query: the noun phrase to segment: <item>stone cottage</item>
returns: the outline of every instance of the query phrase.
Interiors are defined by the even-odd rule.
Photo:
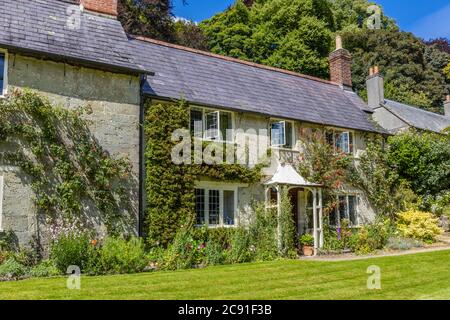
[[[303,129],[312,128],[322,130],[331,145],[357,159],[365,149],[366,136],[387,133],[372,120],[374,111],[352,91],[351,57],[338,38],[335,51],[330,54],[330,81],[149,39],[125,34],[117,18],[117,0],[89,0],[66,1],[60,0],[3,0],[0,9],[0,71],[3,75],[1,82],[4,96],[14,88],[32,88],[47,96],[54,102],[69,108],[89,103],[93,108],[91,130],[103,147],[113,156],[127,155],[133,163],[134,199],[135,232],[140,233],[144,209],[143,190],[144,165],[143,160],[144,136],[140,125],[143,121],[144,99],[157,103],[185,99],[190,105],[191,125],[200,131],[198,139],[233,142],[236,136],[226,137],[219,134],[223,130],[241,130],[250,141],[258,130],[268,131],[267,148],[271,148],[274,161],[263,171],[264,179],[255,185],[200,179],[195,185],[197,224],[213,227],[232,227],[241,224],[252,200],[259,200],[280,205],[280,187],[288,186],[292,201],[298,234],[309,232],[314,235],[316,250],[323,244],[323,203],[321,186],[306,181],[294,168],[302,152],[300,136]],[[19,168],[2,166],[0,170],[0,230],[13,229],[23,244],[39,229],[29,186],[22,182]],[[362,191],[344,187],[339,197],[339,207],[330,219],[333,226],[339,226],[342,219],[348,219],[354,227],[373,219],[374,213]]]

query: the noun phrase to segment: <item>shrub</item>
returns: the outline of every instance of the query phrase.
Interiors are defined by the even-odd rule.
[[[200,246],[197,241],[195,241],[189,229],[181,229],[176,235],[173,243],[169,246],[164,255],[162,268],[170,270],[183,269],[191,268],[195,265],[201,262],[202,259],[199,257],[201,253],[199,252]]]
[[[374,223],[363,227],[358,231],[358,233],[351,237],[350,247],[355,253],[360,254],[366,254],[371,253],[377,250],[383,249],[386,245],[390,235],[392,234],[393,230],[389,219],[384,220],[378,220]]]
[[[443,229],[439,228],[438,219],[434,217],[431,213],[414,210],[409,210],[398,215],[397,228],[404,237],[411,238],[422,241],[426,243],[431,243],[435,242],[437,236],[443,233]]]
[[[39,264],[33,267],[30,271],[30,275],[33,277],[39,277],[37,278],[46,277],[51,277],[61,275],[60,271],[56,266],[54,262],[50,260],[47,260],[43,261]]]
[[[405,238],[401,237],[390,237],[387,243],[386,248],[396,250],[408,250],[414,248],[418,248],[423,246],[422,242],[418,241],[419,240]]]
[[[225,260],[225,251],[223,246],[221,243],[214,241],[210,241],[206,244],[205,253],[205,264],[210,266],[215,265],[219,265],[224,264]]]
[[[17,251],[19,247],[18,245],[18,241],[17,237],[13,231],[9,230],[10,231],[0,231],[0,251]]]
[[[259,261],[268,261],[276,259],[279,256],[277,240],[277,213],[275,209],[267,209],[264,204],[259,204],[254,209],[254,218],[249,227],[250,244],[255,250],[255,259]]]
[[[0,266],[0,278],[13,279],[17,279],[26,275],[28,270],[27,267],[17,261],[13,258],[9,258],[8,260],[1,265]]]
[[[58,239],[52,244],[50,255],[56,266],[60,272],[65,273],[68,267],[72,265],[78,266],[83,271],[88,271],[91,261],[90,261],[94,255],[94,248],[91,244],[89,235],[86,233],[78,234],[71,233],[60,235]]]
[[[313,246],[314,244],[314,239],[312,235],[308,234],[305,234],[300,237],[299,242],[302,246]]]
[[[95,270],[96,273],[109,274],[113,273],[114,274],[135,273],[143,271],[147,264],[147,258],[143,242],[140,238],[133,237],[128,241],[121,238],[109,237],[105,239],[103,244],[98,250],[95,266],[92,262],[90,268]]]
[[[243,228],[238,228],[235,232],[231,240],[230,250],[227,253],[227,262],[231,264],[249,262],[253,260],[255,256],[256,248],[251,245],[250,236],[249,231]]]

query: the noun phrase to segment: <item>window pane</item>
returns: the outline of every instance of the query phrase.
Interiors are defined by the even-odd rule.
[[[334,134],[331,132],[326,132],[325,135],[326,141],[329,145],[334,146]]]
[[[216,111],[214,112],[210,112],[206,114],[206,138],[211,139],[218,139],[219,129],[219,124],[218,126],[219,118],[219,113],[220,112]]]
[[[349,153],[350,150],[349,145],[349,132],[342,132],[344,133],[336,134],[336,148],[341,151],[345,153]]]
[[[215,225],[219,224],[220,204],[220,194],[219,190],[210,190],[209,193],[209,213],[208,211],[209,217],[209,224],[211,225]]]
[[[271,124],[271,145],[274,146],[284,146],[285,144],[285,122],[275,122]]]
[[[196,224],[199,225],[204,225],[205,223],[205,190],[203,189],[195,189],[195,202],[196,220]]]
[[[340,221],[347,219],[347,205],[346,196],[339,196],[339,215]]]
[[[352,154],[354,149],[353,144],[354,146],[354,141],[353,132],[349,132],[349,153]]]
[[[227,112],[220,112],[220,128],[222,139],[223,141],[227,141],[227,130],[231,130],[232,128],[232,118],[231,113]]]
[[[329,217],[329,225],[332,226],[337,226],[337,214],[336,216],[337,209],[335,208],[330,212]]]
[[[224,224],[227,225],[234,225],[234,218],[235,214],[234,209],[235,211],[234,196],[234,191],[229,191],[225,190],[224,193]]]
[[[191,134],[197,137],[201,138],[203,134],[203,127],[202,110],[195,109],[191,109],[190,114],[190,126]]]
[[[291,122],[287,122],[285,123],[286,131],[286,140],[285,147],[287,148],[291,148],[293,145],[292,127],[292,123]]]
[[[352,224],[353,225],[357,225],[357,197],[355,196],[350,196],[348,197],[349,201],[349,218]]]
[[[4,76],[5,64],[5,55],[1,53],[0,54],[0,94],[3,94]]]

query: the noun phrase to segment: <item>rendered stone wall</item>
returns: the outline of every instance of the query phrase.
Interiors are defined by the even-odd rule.
[[[133,206],[130,212],[123,213],[133,217],[135,221],[131,227],[133,233],[137,232],[138,205],[139,143],[139,77],[106,72],[98,70],[73,66],[66,64],[32,58],[19,55],[10,54],[8,72],[9,92],[15,88],[29,88],[37,91],[46,96],[55,104],[71,109],[76,107],[89,105],[93,112],[85,117],[90,121],[89,127],[92,133],[106,151],[113,157],[127,157],[133,165],[130,190]],[[30,188],[29,181],[18,168],[0,168],[0,175],[4,175],[3,214],[3,230],[13,229],[17,233],[22,244],[26,244],[36,232],[36,211],[32,203],[32,194]],[[88,208],[89,213],[92,217],[91,222],[99,231],[103,231],[103,225],[98,213],[93,208]]]

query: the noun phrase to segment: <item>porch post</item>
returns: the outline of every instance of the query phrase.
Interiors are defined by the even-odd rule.
[[[313,227],[314,247],[314,255],[317,255],[318,248],[319,246],[318,232],[317,215],[317,192],[316,188],[314,188],[312,189],[313,195]]]
[[[322,190],[320,187],[318,191],[319,193],[319,227],[320,233],[319,244],[319,248],[323,248],[324,242],[323,222],[323,201]]]
[[[281,193],[282,189],[280,185],[278,185],[276,186],[277,194],[277,215],[278,219],[277,226],[277,235],[278,249],[281,250],[282,245],[281,240],[281,236],[282,232],[280,223],[281,213],[281,198],[282,200]]]

